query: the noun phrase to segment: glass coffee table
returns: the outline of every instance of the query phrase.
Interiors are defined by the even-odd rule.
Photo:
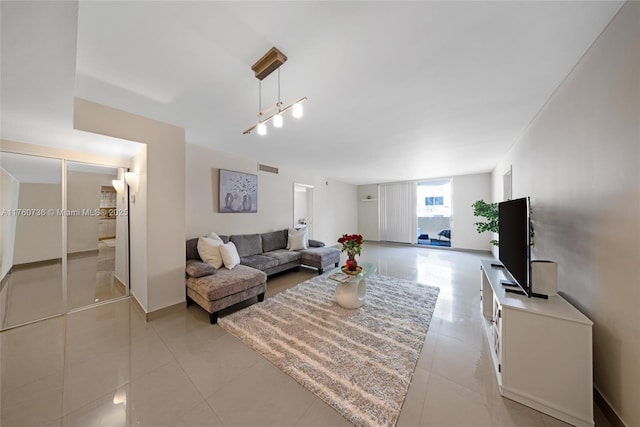
[[[336,301],[341,307],[352,309],[359,308],[364,304],[366,295],[366,283],[365,279],[376,272],[376,266],[370,263],[360,263],[359,265],[363,269],[357,274],[353,274],[343,273],[342,267],[335,268],[328,273],[329,279],[336,283]]]

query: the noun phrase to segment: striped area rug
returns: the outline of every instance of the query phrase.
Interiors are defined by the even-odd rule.
[[[423,344],[439,292],[438,288],[376,274],[367,278],[367,293],[365,305],[357,310],[344,309],[335,302],[335,284],[325,274],[309,280],[252,306],[224,317],[217,324],[261,354],[276,366],[323,400],[356,426],[395,426]]]

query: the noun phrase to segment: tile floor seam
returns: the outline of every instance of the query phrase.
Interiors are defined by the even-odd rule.
[[[424,368],[428,373],[427,381],[425,387],[424,395],[422,396],[421,403],[419,421],[420,426],[425,425],[423,424],[424,408],[427,396],[433,373],[432,374],[431,367],[433,364],[433,355],[429,364],[429,368]],[[436,351],[439,339],[439,335],[436,331],[436,337],[434,345],[433,353],[435,356],[435,351]],[[426,337],[425,340],[426,342]]]
[[[430,370],[429,383],[431,380],[433,375],[437,376],[453,383],[463,388],[468,391],[478,395],[478,396],[482,397],[483,403],[485,400],[484,394],[472,389],[450,377],[437,372],[433,370]],[[437,341],[436,345],[434,349],[434,360],[432,360],[432,367],[435,362],[435,355],[439,346],[440,341],[440,337],[443,336],[449,339],[453,339],[464,344],[464,342],[454,337],[451,337],[445,334],[438,333]],[[493,366],[490,367],[493,369]]]
[[[180,368],[180,369],[188,379],[191,384],[203,398],[205,401],[207,396],[204,396],[182,364],[178,359],[172,350],[170,346],[166,343],[161,334],[156,331],[152,323],[151,325],[158,337],[169,353],[171,354],[172,360],[165,363],[153,370],[146,373],[146,375],[157,370],[162,367],[166,366],[170,363],[175,362]]]
[[[295,422],[292,426],[293,427],[298,427],[300,423],[306,415],[311,409],[315,403],[315,400],[312,400],[309,405],[306,409],[301,415]],[[316,397],[317,398],[318,397],[314,395],[314,397]],[[325,403],[324,400],[323,403]]]
[[[154,331],[162,343],[170,354],[173,360],[166,363],[161,366],[165,366],[173,361],[178,365],[190,383],[203,399],[203,400],[209,408],[215,415],[220,421],[223,425],[223,427],[226,425],[220,415],[214,409],[209,402],[209,397],[205,396],[200,389],[196,384],[191,376],[183,365],[178,359],[174,353],[161,334],[156,329],[154,325],[150,322],[149,322]],[[212,396],[231,381],[231,379],[213,392]],[[155,369],[159,369],[159,367]]]
[[[211,396],[206,397],[207,401],[209,399],[224,387],[240,377],[244,372],[240,372],[234,377],[229,379],[218,387],[217,389],[212,392]],[[245,368],[245,371],[250,369],[257,365],[262,360],[258,359],[255,362],[249,365]],[[249,350],[250,350],[262,358],[263,356],[259,354],[259,353],[247,346]],[[232,338],[237,339],[230,334],[229,334]],[[263,359],[266,360],[268,363],[268,359]],[[244,345],[243,343],[240,344]]]
[[[457,385],[458,386],[463,388],[468,391],[478,395],[484,398],[484,394],[478,391],[472,389],[463,384],[462,384],[454,379],[440,373],[432,371],[430,374],[439,376],[440,377]]]
[[[62,415],[59,419],[64,420],[71,415],[104,399],[109,396],[113,396],[115,390],[116,392],[120,389],[127,386],[131,386],[131,380],[122,385],[117,387],[113,390],[106,392],[95,399],[91,401],[86,403],[81,406]]]

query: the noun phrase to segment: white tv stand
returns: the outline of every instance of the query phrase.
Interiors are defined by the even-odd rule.
[[[482,303],[483,321],[491,352],[499,389],[501,395],[576,426],[593,426],[592,322],[568,302],[559,295],[552,296],[547,300],[532,298],[506,292],[500,281],[512,279],[504,268],[492,266],[492,262],[499,265],[498,261],[481,261]]]

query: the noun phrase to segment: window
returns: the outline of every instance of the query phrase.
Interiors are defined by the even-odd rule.
[[[450,180],[441,181],[425,181],[417,183],[417,217],[450,217],[451,213],[451,187]]]
[[[444,198],[440,196],[433,196],[429,197],[425,197],[425,206],[443,206],[444,202]]]

